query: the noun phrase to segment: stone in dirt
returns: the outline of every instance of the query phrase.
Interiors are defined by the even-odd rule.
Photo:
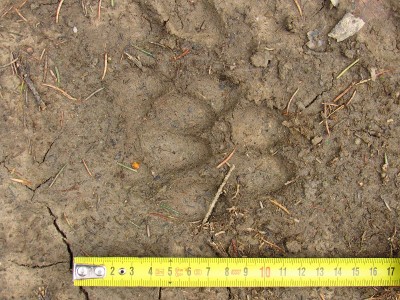
[[[361,30],[365,23],[361,18],[356,17],[352,14],[350,13],[346,13],[342,19],[334,28],[328,35],[328,36],[333,38],[337,40],[337,42],[340,42],[352,36]]]

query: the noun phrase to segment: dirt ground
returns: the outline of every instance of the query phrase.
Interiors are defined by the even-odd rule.
[[[77,256],[294,257],[399,257],[400,218],[400,147],[400,2],[396,0],[342,0],[337,8],[330,7],[330,1],[299,0],[302,17],[293,0],[233,0],[102,1],[100,18],[96,0],[73,0],[62,3],[56,24],[58,0],[0,1],[0,9],[0,113],[0,299],[367,299],[400,299],[400,290],[395,288],[356,288],[250,289],[228,288],[178,289],[142,288],[120,289],[72,287],[71,258]],[[352,12],[366,23],[359,33],[340,43],[327,35],[347,12]],[[235,149],[228,163],[236,166],[207,225],[201,226],[201,221],[230,166],[215,167]],[[16,57],[47,107],[41,111],[31,91],[17,75],[16,65],[6,65]],[[141,163],[136,173],[117,164]],[[357,58],[357,63],[338,79],[337,75]],[[316,31],[314,43],[308,43],[307,32]],[[68,96],[43,83],[63,89]],[[347,93],[335,100],[348,87]]]

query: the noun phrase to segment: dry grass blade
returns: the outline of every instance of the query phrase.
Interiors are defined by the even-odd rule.
[[[103,73],[101,79],[102,80],[104,80],[105,77],[107,72],[108,62],[108,55],[109,54],[105,53],[104,58],[104,66]]]
[[[14,9],[15,11],[18,15],[23,21],[28,22],[28,21],[20,12],[17,8]]]
[[[78,99],[74,97],[73,97],[63,90],[55,86],[48,84],[42,83],[42,85],[53,89],[59,92],[63,95],[69,99],[74,101],[78,101]]]
[[[25,5],[28,0],[24,0],[18,7],[20,9]]]
[[[287,208],[274,199],[269,199],[269,200],[272,204],[276,206],[282,210],[286,213],[290,215],[291,215],[291,214]]]
[[[303,13],[299,2],[297,1],[299,0],[294,0],[294,2],[299,12],[300,16],[303,16]]]
[[[8,14],[14,7],[13,5],[11,6],[7,9],[6,8],[1,16],[1,18],[2,18]]]
[[[130,167],[118,162],[116,162],[117,164],[118,165],[126,169],[137,173],[138,171]]]
[[[283,253],[285,253],[285,250],[277,245],[267,240],[263,237],[262,237],[260,233],[258,235],[260,240],[264,243],[266,244],[270,247],[279,251]]]
[[[63,4],[64,0],[60,0],[60,1],[57,8],[56,14],[56,18],[55,21],[56,19],[56,24],[60,23],[59,22],[59,16],[62,4]]]
[[[92,177],[93,176],[86,163],[84,159],[82,159],[82,163],[83,163],[86,170],[88,174]]]
[[[90,94],[89,96],[84,99],[84,101],[86,101],[95,95],[99,92],[103,90],[105,88],[103,87],[99,89]]]
[[[330,101],[334,103],[340,100],[345,94],[347,94],[356,83],[354,82],[353,82],[341,93],[332,101]]]
[[[32,184],[33,183],[28,180],[24,179],[13,178],[11,178],[9,179],[15,182],[20,183],[26,186],[31,186]]]
[[[354,91],[351,97],[347,103],[346,102],[346,106],[347,106],[351,103],[357,92],[357,90],[354,90]]]
[[[19,58],[18,57],[14,59],[10,62],[4,65],[0,66],[0,69],[7,67],[15,63]]]
[[[289,100],[287,105],[286,112],[285,114],[287,115],[289,114],[289,110],[291,103],[298,92],[299,90],[299,88],[297,88],[295,92],[293,94]]]
[[[101,14],[101,8],[102,0],[98,0],[98,19],[100,22]]]
[[[357,59],[352,63],[345,68],[336,78],[337,79],[338,79],[342,76],[352,67],[359,62],[360,58]]]
[[[220,168],[229,161],[232,157],[236,150],[236,148],[234,148],[232,152],[217,166],[218,170]]]
[[[59,176],[62,172],[66,166],[68,164],[64,164],[60,170],[56,175],[51,183],[50,183],[49,187],[52,187],[56,181]]]

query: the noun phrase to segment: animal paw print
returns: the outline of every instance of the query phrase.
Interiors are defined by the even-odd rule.
[[[174,173],[173,179],[156,194],[155,199],[165,203],[179,211],[189,218],[196,219],[203,217],[220,183],[215,177],[215,158],[235,147],[237,151],[230,161],[237,167],[232,178],[234,184],[240,185],[241,196],[250,201],[256,201],[258,195],[266,195],[282,188],[292,175],[290,165],[278,156],[273,154],[271,150],[286,137],[287,133],[279,120],[279,116],[269,109],[256,106],[243,107],[239,105],[227,113],[213,110],[211,105],[203,99],[185,95],[174,92],[156,99],[149,114],[151,118],[146,121],[141,138],[141,145],[146,157],[150,158],[151,168],[155,174]],[[200,170],[208,169],[214,175],[205,177]],[[231,149],[224,149],[228,144]]]

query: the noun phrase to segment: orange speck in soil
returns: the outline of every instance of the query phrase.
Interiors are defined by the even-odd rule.
[[[136,170],[140,168],[140,163],[138,162],[132,162],[131,164],[132,168]]]

